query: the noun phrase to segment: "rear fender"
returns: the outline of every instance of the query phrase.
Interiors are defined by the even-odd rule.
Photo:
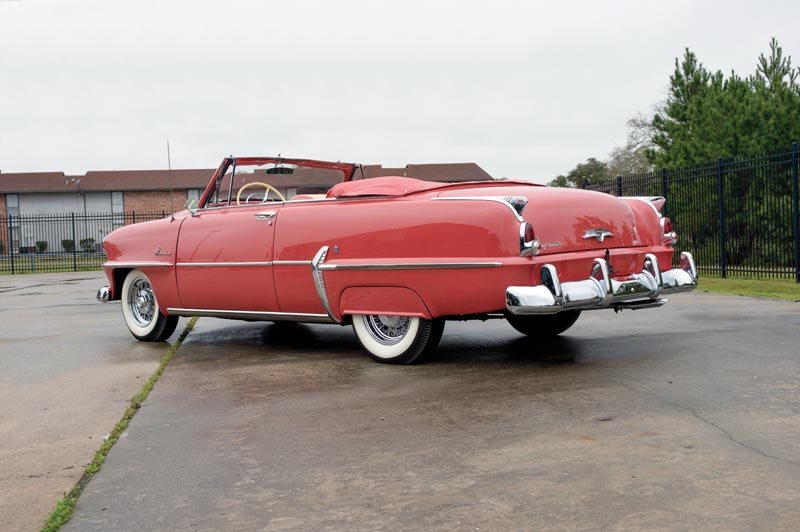
[[[344,290],[340,299],[340,315],[367,314],[374,314],[408,316],[431,319],[431,315],[427,307],[417,293],[410,289],[399,287],[351,287]]]

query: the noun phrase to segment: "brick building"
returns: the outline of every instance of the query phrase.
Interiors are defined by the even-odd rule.
[[[168,213],[183,209],[188,201],[198,199],[216,169],[177,169],[173,170],[88,171],[83,175],[68,175],[62,172],[17,173],[0,173],[0,220],[8,220],[7,215],[38,215],[110,213],[123,216],[133,213]],[[366,165],[357,170],[355,179],[395,175],[440,182],[453,182],[491,180],[491,176],[475,163],[445,163],[441,164],[412,164],[397,168],[385,168],[380,165]],[[278,174],[266,175],[262,179],[277,188],[285,197],[290,198],[296,194],[323,193],[342,179],[341,173],[314,169],[299,168],[291,175]],[[29,246],[24,237],[14,235],[15,246]],[[8,231],[0,231],[0,241],[7,250]],[[87,234],[78,238],[90,237],[100,240],[103,234]]]

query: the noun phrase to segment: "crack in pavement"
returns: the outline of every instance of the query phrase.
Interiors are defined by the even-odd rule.
[[[702,416],[693,408],[665,398],[651,392],[638,389],[624,382],[616,381],[620,385],[636,393],[652,397],[663,403],[676,407],[691,413],[694,417],[698,419],[726,435],[729,440],[735,444],[754,452],[765,458],[784,462],[800,468],[800,462],[786,458],[769,454],[755,447],[735,438],[728,430],[711,420]]]

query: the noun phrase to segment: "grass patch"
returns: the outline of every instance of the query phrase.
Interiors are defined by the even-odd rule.
[[[189,320],[178,339],[161,358],[158,369],[151,375],[137,394],[133,396],[121,419],[117,423],[109,436],[96,452],[91,462],[87,465],[81,478],[73,489],[57,502],[55,507],[42,528],[42,532],[55,532],[71,519],[79,497],[87,484],[100,469],[111,449],[128,426],[131,420],[148,396],[182,343],[194,327],[198,317],[194,317]]]
[[[700,276],[697,291],[725,294],[794,301],[800,301],[800,284],[791,279],[753,278],[723,278],[711,276]]]

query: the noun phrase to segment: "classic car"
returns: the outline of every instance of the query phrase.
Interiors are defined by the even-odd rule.
[[[108,285],[98,289],[99,301],[121,300],[123,318],[133,337],[143,341],[164,341],[174,332],[179,316],[205,316],[253,321],[287,321],[351,325],[362,346],[377,362],[410,364],[439,344],[446,320],[503,318],[523,334],[538,337],[560,334],[573,325],[583,311],[602,309],[643,309],[663,306],[666,294],[694,289],[698,274],[691,253],[682,252],[677,267],[672,267],[676,236],[669,219],[661,214],[664,197],[618,197],[591,191],[545,187],[525,181],[502,180],[451,184],[429,182],[403,177],[364,178],[360,164],[270,157],[230,157],[223,160],[196,205],[167,218],[118,228],[104,239]],[[286,198],[268,181],[279,174],[283,180],[295,172],[310,171],[341,174],[341,182],[322,195],[304,194]]]

